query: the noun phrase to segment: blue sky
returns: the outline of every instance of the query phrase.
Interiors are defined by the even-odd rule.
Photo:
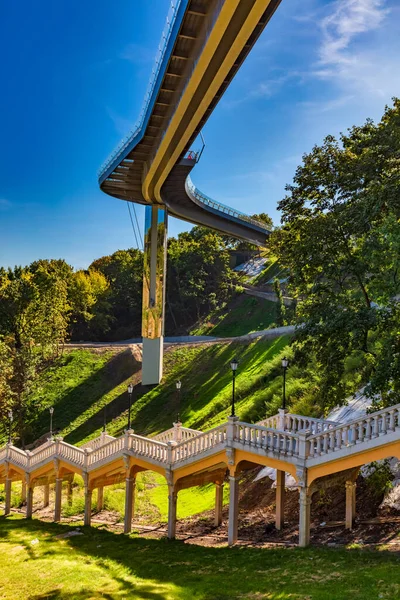
[[[0,97],[0,265],[26,264],[38,258],[64,258],[77,268],[86,268],[94,258],[135,245],[126,204],[98,191],[96,172],[112,149],[132,128],[139,113],[169,5],[169,0],[39,0],[35,2],[3,2],[0,42],[2,91]],[[290,183],[301,156],[330,133],[336,134],[368,117],[378,119],[393,95],[400,95],[400,3],[396,0],[284,0],[205,128],[206,150],[191,176],[198,187],[208,195],[248,213],[266,211],[279,223],[276,203],[283,197],[285,184]],[[169,233],[173,236],[189,227],[185,223],[170,218]],[[138,208],[139,218],[143,219],[143,207]]]

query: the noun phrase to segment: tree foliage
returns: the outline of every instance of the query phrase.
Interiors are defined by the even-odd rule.
[[[329,135],[321,146],[315,146],[310,153],[303,156],[303,164],[297,169],[293,184],[287,187],[287,196],[279,203],[283,227],[273,235],[282,265],[289,268],[291,293],[298,299],[297,318],[302,325],[297,336],[297,358],[304,361],[311,353],[316,355],[323,382],[321,394],[327,407],[346,396],[343,376],[347,359],[355,355],[363,356],[363,377],[372,393],[379,393],[384,403],[400,402],[400,311],[397,299],[399,293],[400,211],[400,101],[396,99],[392,108],[387,107],[381,121],[376,124],[369,119],[363,126],[355,126],[338,140]]]

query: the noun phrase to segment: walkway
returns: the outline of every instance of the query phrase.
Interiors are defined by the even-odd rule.
[[[215,524],[221,524],[222,517],[223,487],[228,475],[230,488],[228,541],[231,546],[237,541],[238,520],[239,475],[242,471],[257,464],[277,469],[276,510],[276,528],[281,529],[284,521],[285,472],[289,472],[298,482],[300,497],[299,546],[305,546],[309,543],[311,498],[319,486],[329,487],[330,475],[341,472],[346,486],[346,526],[351,529],[355,515],[355,482],[359,469],[362,465],[376,460],[394,456],[400,459],[400,404],[344,424],[292,414],[282,410],[276,415],[256,424],[242,422],[236,417],[230,417],[227,422],[206,432],[189,429],[177,423],[170,429],[152,438],[143,437],[130,430],[117,439],[105,433],[81,447],[72,446],[59,438],[50,440],[31,452],[22,450],[10,444],[0,449],[0,483],[5,483],[5,514],[10,514],[12,482],[21,480],[26,487],[26,517],[31,518],[35,486],[44,486],[45,503],[49,501],[49,485],[55,483],[54,521],[61,520],[61,498],[63,481],[67,481],[72,492],[71,483],[75,473],[83,477],[85,489],[85,524],[90,526],[93,489],[97,489],[97,508],[102,509],[104,486],[126,480],[124,532],[130,533],[134,511],[135,483],[137,472],[151,470],[165,476],[168,486],[169,513],[168,518],[168,538],[175,538],[177,497],[181,489],[212,482],[216,485]]]

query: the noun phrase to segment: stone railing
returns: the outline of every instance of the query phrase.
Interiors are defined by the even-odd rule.
[[[153,459],[160,462],[165,463],[168,461],[168,445],[163,442],[129,433],[129,449],[133,454]]]
[[[280,454],[284,454],[290,456],[297,456],[299,453],[299,439],[297,435],[288,431],[283,431],[258,425],[252,425],[242,422],[237,422],[237,428],[235,438],[236,441],[241,443],[245,447],[262,449]]]
[[[101,446],[98,438],[80,448],[67,443],[60,438],[49,440],[44,444],[31,452],[21,450],[9,444],[0,449],[0,464],[10,462],[27,472],[31,472],[45,461],[60,459],[75,465],[86,472],[125,455],[143,457],[152,462],[167,465],[171,468],[183,461],[198,460],[201,455],[207,456],[214,449],[216,453],[229,448],[247,449],[249,452],[274,454],[278,459],[283,456],[303,460],[321,458],[325,455],[372,441],[379,437],[382,445],[387,443],[384,437],[400,429],[400,404],[343,424],[290,414],[282,412],[257,424],[251,424],[239,421],[235,418],[229,418],[228,422],[203,433],[178,425],[162,434],[167,441],[136,435],[130,430],[118,438],[111,438],[107,442],[103,434]],[[180,443],[170,437],[178,432],[182,436]],[[285,418],[285,429],[280,429],[279,424]],[[360,451],[365,451],[364,445]]]
[[[173,440],[179,442],[187,440],[197,436],[203,433],[202,431],[192,429],[183,427],[179,424],[175,424],[174,427],[167,430],[158,434],[151,439],[162,442],[166,443]]]
[[[338,426],[341,423],[326,420],[309,417],[306,417],[305,416],[288,413],[285,416],[285,429],[294,432],[305,430],[307,430],[314,434],[329,430]]]
[[[354,420],[331,429],[322,433],[310,436],[307,439],[309,446],[308,452],[310,457],[315,457],[340,450],[347,447],[369,441],[375,438],[382,437],[394,431],[400,427],[400,404],[368,415],[360,419]]]
[[[153,440],[166,443],[171,440],[175,440],[175,428],[173,427],[169,429],[160,433],[153,437],[152,438]]]
[[[208,450],[225,442],[227,438],[227,422],[206,432],[184,441],[175,446],[174,451],[174,457],[176,461],[188,459],[187,458],[196,456]]]
[[[94,450],[115,439],[117,439],[114,437],[109,435],[109,434],[102,432],[98,437],[85,443],[80,446],[78,446],[82,449],[89,448],[93,450]]]

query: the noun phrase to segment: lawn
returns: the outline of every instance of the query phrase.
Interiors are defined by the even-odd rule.
[[[66,538],[60,537],[74,530],[71,526],[45,523],[35,520],[28,522],[17,517],[8,518],[0,517],[0,598],[10,600],[66,599],[71,600],[106,598],[110,600],[122,598],[153,600],[227,600],[237,599],[300,600],[396,600],[400,598],[399,557],[390,553],[322,548],[258,549],[245,547],[225,548],[209,548],[162,540],[143,539],[133,536],[125,536],[94,528],[81,528],[82,535]]]

